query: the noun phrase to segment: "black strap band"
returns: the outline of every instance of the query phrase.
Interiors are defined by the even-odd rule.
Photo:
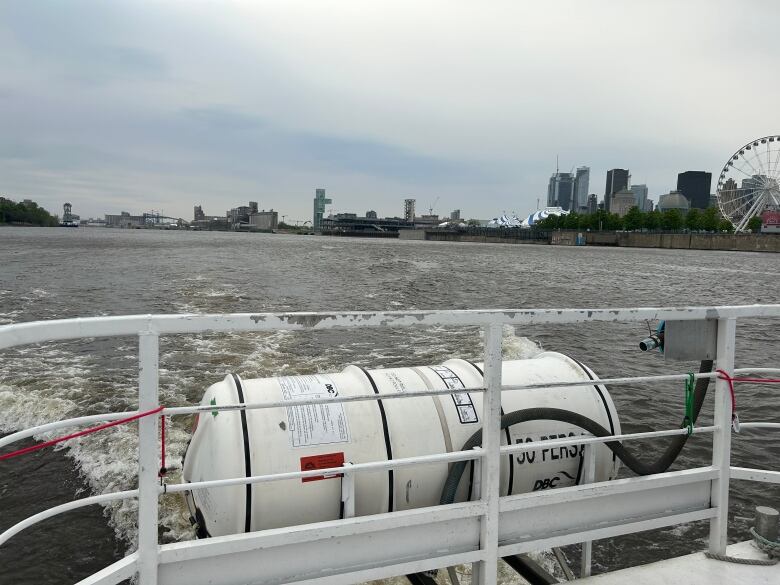
[[[251,466],[250,447],[248,433],[248,427],[245,409],[240,409],[240,415],[243,439],[245,470],[245,477],[251,477]],[[247,482],[246,487],[245,510],[245,532],[251,532],[252,492],[252,484]],[[239,402],[244,404],[245,400],[240,379],[236,374],[231,374],[236,388]]]
[[[380,413],[383,428],[384,440],[386,449],[387,459],[389,460],[393,459],[391,442],[387,419],[384,407],[381,399],[376,400]],[[388,512],[394,511],[394,473],[392,469],[388,469],[388,492],[389,496],[388,503]],[[367,370],[360,366],[356,366],[362,371],[369,381],[375,394],[379,395],[380,393],[374,380]]]

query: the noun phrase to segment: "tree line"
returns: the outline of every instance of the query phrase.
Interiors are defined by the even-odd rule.
[[[692,208],[686,214],[676,209],[661,211],[656,210],[647,212],[640,211],[637,207],[633,207],[624,217],[602,210],[589,214],[582,214],[575,212],[559,216],[552,215],[535,223],[533,227],[537,229],[582,229],[596,231],[616,231],[620,230],[633,231],[647,230],[652,231],[679,231],[685,229],[692,231],[725,232],[734,232],[733,225],[721,215],[719,209],[712,207],[702,210]],[[761,218],[753,217],[747,227],[752,231],[758,231],[761,226]]]
[[[58,225],[58,218],[52,215],[43,208],[38,206],[35,202],[26,203],[22,202],[17,203],[9,199],[0,197],[0,224],[6,223],[11,224],[22,224],[40,226],[54,226]]]

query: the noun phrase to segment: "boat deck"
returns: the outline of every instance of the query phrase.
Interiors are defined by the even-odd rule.
[[[703,552],[696,553],[582,579],[582,584],[604,585],[623,584],[640,585],[650,584],[657,585],[677,585],[681,583],[688,585],[747,585],[775,585],[780,582],[780,564],[772,566],[759,566],[739,564],[708,559]],[[727,554],[734,557],[766,560],[767,556],[756,548],[749,541],[728,546]]]

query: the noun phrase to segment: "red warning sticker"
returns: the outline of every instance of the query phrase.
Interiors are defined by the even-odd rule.
[[[301,471],[308,471],[318,469],[325,469],[344,466],[344,452],[337,452],[304,457],[300,457],[300,465]],[[301,478],[302,482],[308,482],[340,477],[342,477],[342,474],[337,473],[325,475]]]

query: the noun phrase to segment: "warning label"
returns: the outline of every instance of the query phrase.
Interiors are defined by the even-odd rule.
[[[343,404],[322,404],[288,407],[287,411],[290,442],[293,448],[345,442],[349,442],[350,438],[348,423]],[[278,378],[283,400],[288,401],[306,399],[334,398],[338,396],[338,390],[331,379],[324,375],[307,375],[309,376],[283,377]]]
[[[478,417],[471,396],[465,391],[460,393],[455,393],[451,395],[457,410],[460,423],[465,424],[478,423]],[[457,390],[466,388],[459,377],[451,370],[445,366],[430,366],[431,369],[439,375],[449,389]]]
[[[308,471],[318,469],[326,469],[344,466],[344,452],[333,453],[323,454],[305,457],[300,457],[300,467],[301,471]],[[301,478],[302,483],[334,478],[342,477],[342,474],[336,473],[331,474]]]

